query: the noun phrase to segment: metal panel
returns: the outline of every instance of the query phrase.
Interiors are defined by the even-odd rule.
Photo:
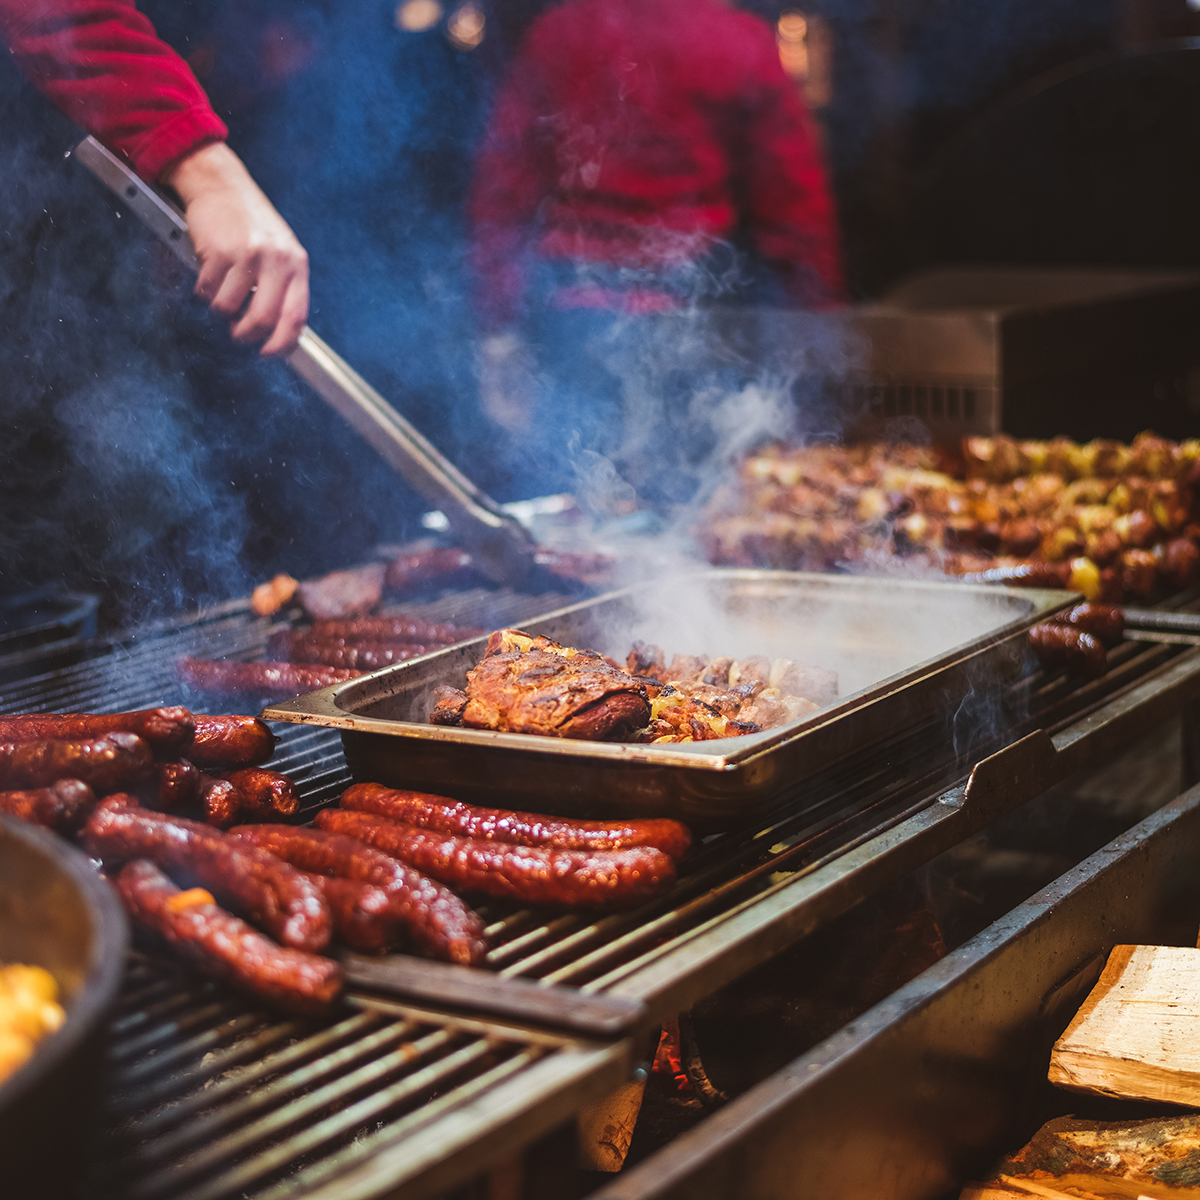
[[[842,1200],[928,1200],[946,1194],[1031,1134],[1029,1103],[1042,1090],[1050,1047],[1094,982],[1109,951],[1116,943],[1192,943],[1200,897],[1200,789],[1193,789],[1099,851],[867,1013],[593,1196],[592,1200],[801,1200],[835,1196]]]

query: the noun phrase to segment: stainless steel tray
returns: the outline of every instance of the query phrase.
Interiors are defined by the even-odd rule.
[[[944,713],[949,739],[953,714],[972,691],[999,689],[1029,669],[1025,630],[1080,598],[1075,593],[938,582],[753,570],[709,569],[607,594],[523,623],[522,628],[568,644],[593,647],[622,659],[635,638],[658,642],[667,652],[781,656],[838,670],[841,697],[798,723],[748,736],[700,743],[656,745],[590,742],[428,725],[426,718],[436,685],[462,686],[466,673],[482,656],[485,639],[476,639],[263,710],[265,719],[339,727],[353,777],[526,810],[582,815],[673,815],[704,830],[728,826],[799,792],[814,773]]]

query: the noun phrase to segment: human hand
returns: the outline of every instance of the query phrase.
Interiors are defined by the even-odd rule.
[[[309,302],[307,253],[233,151],[221,141],[197,149],[168,168],[163,177],[185,203],[188,226],[201,267],[195,290],[215,311],[231,320],[231,335],[237,342],[263,342],[262,355],[280,354],[293,349],[306,322]]]
[[[530,350],[516,333],[506,332],[485,337],[480,344],[477,362],[479,375],[481,404],[488,417],[507,430],[519,432],[529,429],[532,419],[536,382],[534,361]]]

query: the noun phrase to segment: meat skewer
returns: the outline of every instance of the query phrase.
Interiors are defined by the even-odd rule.
[[[449,885],[496,895],[534,905],[631,906],[656,896],[675,879],[674,861],[657,849],[644,846],[615,851],[574,851],[543,847],[526,847],[429,832],[364,813],[327,809],[316,814],[316,828],[347,835],[394,856]]]
[[[123,866],[115,883],[124,906],[135,922],[161,936],[176,953],[196,965],[201,971],[242,988],[268,1002],[299,1013],[319,1013],[327,1009],[341,993],[343,970],[335,961],[301,950],[278,946],[242,920],[218,906],[211,895],[202,889],[180,890],[152,861],[134,860]]]
[[[571,850],[618,850],[638,846],[650,846],[678,861],[690,846],[691,836],[687,828],[677,821],[666,819],[635,819],[609,822],[562,819],[531,813],[473,806],[429,793],[390,789],[374,782],[352,785],[340,799],[342,809],[378,815],[416,827],[470,838],[528,846],[546,846]]]
[[[230,835],[276,855],[301,870],[316,875],[347,880],[378,888],[390,898],[387,909],[378,915],[382,923],[400,922],[418,947],[432,958],[468,965],[482,961],[487,949],[482,920],[453,891],[411,867],[356,839],[317,829],[279,825],[250,825],[234,829]],[[364,936],[385,939],[388,933],[377,926]]]
[[[148,858],[183,881],[208,887],[219,900],[244,913],[288,946],[314,952],[324,949],[331,935],[331,919],[327,905],[313,884],[279,858],[197,822],[153,813],[138,807],[131,797],[112,797],[95,810],[85,829],[88,852],[110,863],[139,858]]]

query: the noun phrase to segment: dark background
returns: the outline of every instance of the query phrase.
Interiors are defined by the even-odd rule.
[[[0,595],[47,583],[108,594],[112,615],[142,617],[237,594],[278,569],[303,577],[363,558],[377,542],[417,536],[421,502],[281,366],[235,346],[190,294],[190,282],[65,152],[80,134],[0,60],[0,137],[6,166],[0,202]],[[834,48],[832,101],[817,113],[826,141],[853,297],[872,298],[905,273],[939,261],[1200,265],[1195,209],[1200,48],[1174,40],[1200,34],[1200,16],[1183,0],[830,0],[799,5],[746,4],[771,24],[785,7],[800,7],[826,20]],[[520,35],[544,5],[533,0],[485,4],[487,36],[475,51],[455,50],[442,23],[423,34],[398,30],[392,3],[276,0],[150,0],[140,6],[193,66],[231,130],[230,141],[309,250],[313,266],[311,325],[481,484],[503,500],[514,484],[477,405],[472,367],[473,318],[465,288],[462,203],[489,97]]]

